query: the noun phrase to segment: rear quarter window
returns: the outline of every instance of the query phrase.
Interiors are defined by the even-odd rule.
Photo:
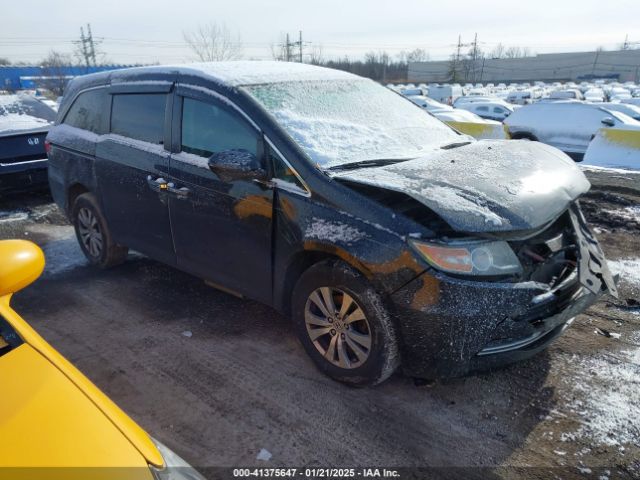
[[[113,96],[110,132],[123,136],[156,144],[162,144],[164,139],[164,126],[167,94],[146,93],[142,94],[117,94]]]
[[[90,131],[99,134],[106,133],[105,122],[104,116],[107,110],[107,92],[103,89],[97,89],[81,93],[75,100],[66,115],[63,123],[75,127]]]

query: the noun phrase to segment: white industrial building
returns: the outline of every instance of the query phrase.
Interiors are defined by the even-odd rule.
[[[456,81],[463,82],[483,83],[542,81],[571,81],[599,78],[608,78],[620,81],[640,81],[640,49],[630,50],[543,54],[523,58],[479,59],[475,61],[455,62],[451,60],[440,61],[414,62],[410,63],[408,69],[408,82],[451,82],[453,78],[453,65],[456,64]]]

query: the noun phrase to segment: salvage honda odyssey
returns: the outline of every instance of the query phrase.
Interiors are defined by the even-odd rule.
[[[215,286],[271,305],[290,316],[304,348],[320,370],[335,379],[352,384],[375,384],[389,377],[400,364],[408,376],[431,379],[456,376],[530,357],[556,339],[577,315],[608,291],[616,296],[616,288],[601,249],[585,222],[578,200],[591,186],[571,159],[556,149],[536,142],[491,140],[476,141],[450,128],[399,95],[365,78],[325,68],[280,62],[223,62],[162,67],[135,68],[84,76],[71,81],[47,141],[50,186],[56,202],[71,218],[82,250],[91,263],[105,268],[123,262],[129,248],[202,278]]]

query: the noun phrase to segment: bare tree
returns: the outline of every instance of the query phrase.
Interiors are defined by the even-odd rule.
[[[498,43],[494,49],[488,54],[489,58],[496,59],[500,59],[505,57],[505,47],[502,43]]]
[[[427,51],[421,48],[416,48],[406,53],[406,63],[419,62],[424,62],[429,60],[429,55]]]
[[[42,76],[38,83],[43,88],[47,89],[57,96],[62,96],[65,88],[70,78],[66,74],[65,67],[72,66],[72,59],[71,55],[51,50],[46,58],[41,62],[42,70]]]
[[[504,53],[504,57],[507,58],[518,58],[522,57],[522,53],[520,47],[516,46],[512,46],[507,48]]]
[[[204,62],[234,60],[242,58],[243,47],[239,33],[234,37],[226,25],[222,23],[211,22],[211,23],[200,25],[194,30],[190,32],[183,32],[183,38],[193,53],[199,60]]]
[[[2,57],[0,57],[0,66],[6,66],[11,65],[11,63],[9,59]]]
[[[324,63],[323,54],[323,49],[322,45],[314,45],[311,50],[309,62],[314,65],[321,65]]]
[[[290,47],[287,43],[287,36],[281,33],[279,43],[272,43],[270,47],[272,56],[273,59],[279,61],[288,61],[291,56],[291,52]]]

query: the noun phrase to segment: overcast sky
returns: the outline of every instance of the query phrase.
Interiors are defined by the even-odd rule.
[[[321,47],[325,58],[348,56],[356,58],[371,50],[385,50],[393,54],[418,47],[428,51],[432,59],[446,59],[452,53],[460,33],[464,42],[471,42],[476,31],[483,50],[490,51],[499,41],[508,46],[528,47],[535,53],[593,50],[600,46],[610,49],[618,48],[628,34],[630,41],[640,42],[640,0],[539,0],[524,2],[489,0],[472,1],[434,0],[377,1],[373,0],[180,0],[176,1],[110,0],[21,0],[7,1],[0,8],[0,56],[14,61],[39,62],[52,48],[66,53],[73,51],[72,39],[79,37],[80,26],[90,22],[95,37],[104,39],[100,48],[109,60],[118,63],[182,62],[192,60],[181,33],[209,21],[223,22],[241,37],[245,58],[271,58],[270,44],[278,43],[286,32],[296,36],[301,29],[304,40]]]

